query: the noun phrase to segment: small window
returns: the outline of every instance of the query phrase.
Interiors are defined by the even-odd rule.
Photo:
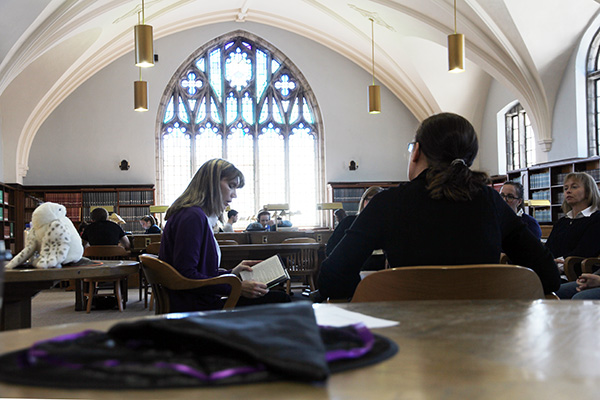
[[[588,119],[588,156],[594,156],[600,155],[600,126],[599,122],[600,110],[599,104],[600,98],[600,29],[592,41],[588,52],[587,69],[587,97]]]
[[[531,123],[523,107],[519,103],[506,113],[506,138],[507,160],[507,170],[514,170],[529,167],[535,164],[535,137]]]

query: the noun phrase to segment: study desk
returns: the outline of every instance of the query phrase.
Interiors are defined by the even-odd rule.
[[[318,251],[322,244],[318,243],[272,243],[270,244],[252,244],[224,245],[220,246],[221,254],[221,267],[225,269],[231,269],[237,266],[243,260],[263,260],[279,253],[283,258],[287,255],[296,253],[303,249]]]
[[[138,272],[139,266],[139,261],[115,261],[103,260],[101,265],[76,266],[42,269],[35,268],[29,269],[16,269],[6,270],[4,276],[5,283],[4,292],[4,304],[2,308],[0,322],[0,330],[31,328],[31,302],[33,297],[42,290],[50,288],[57,281],[73,279],[78,280],[79,285],[84,278],[98,278],[116,275],[126,275]],[[83,292],[80,288],[76,293],[76,308],[82,308],[83,302]]]
[[[399,352],[392,358],[372,366],[332,375],[326,384],[316,385],[288,382],[277,382],[216,388],[120,391],[84,390],[75,391],[0,384],[0,392],[4,397],[126,399],[130,400],[151,398],[208,399],[331,399],[486,399],[598,399],[600,392],[600,348],[597,341],[600,328],[600,302],[543,300],[531,301],[435,301],[336,304],[340,307],[378,317],[400,321],[398,326],[373,330],[395,341],[399,346]],[[0,333],[0,353],[28,347],[35,341],[87,329],[107,329],[115,322],[73,324]]]

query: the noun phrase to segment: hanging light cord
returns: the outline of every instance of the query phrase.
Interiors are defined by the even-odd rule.
[[[374,74],[375,76],[375,71],[374,52],[374,19],[372,18],[368,18],[371,20],[372,30],[372,75],[373,85],[375,85]]]
[[[456,19],[457,11],[456,4],[456,0],[454,0],[454,34],[457,34],[457,24]]]
[[[142,24],[145,24],[145,16],[144,7],[145,9],[144,4],[144,0],[142,0]]]

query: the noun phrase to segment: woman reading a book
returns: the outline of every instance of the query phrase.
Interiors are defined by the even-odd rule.
[[[360,280],[360,271],[363,263],[375,249],[384,249],[391,267],[430,265],[493,264],[499,263],[501,248],[515,264],[528,267],[535,271],[541,280],[545,294],[557,290],[560,284],[558,269],[552,255],[528,229],[497,192],[487,185],[487,174],[469,169],[478,152],[478,140],[473,127],[464,117],[450,113],[441,113],[425,119],[418,129],[414,141],[409,144],[408,182],[377,194],[360,214],[332,253],[322,264],[318,282],[321,297],[350,298]]]
[[[215,225],[218,220],[223,218],[223,212],[232,200],[237,197],[236,190],[244,186],[244,176],[234,165],[224,159],[212,159],[201,166],[185,190],[167,210],[165,218],[167,222],[163,232],[159,254],[160,259],[170,264],[184,276],[191,279],[205,279],[228,273],[239,275],[241,271],[251,271],[251,267],[259,261],[244,261],[232,270],[223,270],[219,268],[221,255],[220,250],[211,227]],[[172,312],[218,309],[223,307],[222,296],[228,294],[229,287],[225,285],[221,288],[200,289],[181,291],[169,291],[169,297]],[[242,282],[242,291],[238,306],[290,301],[286,293],[274,290],[269,291],[265,284],[247,280]]]

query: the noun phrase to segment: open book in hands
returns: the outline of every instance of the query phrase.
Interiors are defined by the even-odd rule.
[[[270,288],[278,284],[286,281],[290,279],[290,277],[279,255],[275,255],[253,266],[252,267],[252,271],[241,271],[240,274],[242,281],[254,281],[266,284],[268,288]]]

